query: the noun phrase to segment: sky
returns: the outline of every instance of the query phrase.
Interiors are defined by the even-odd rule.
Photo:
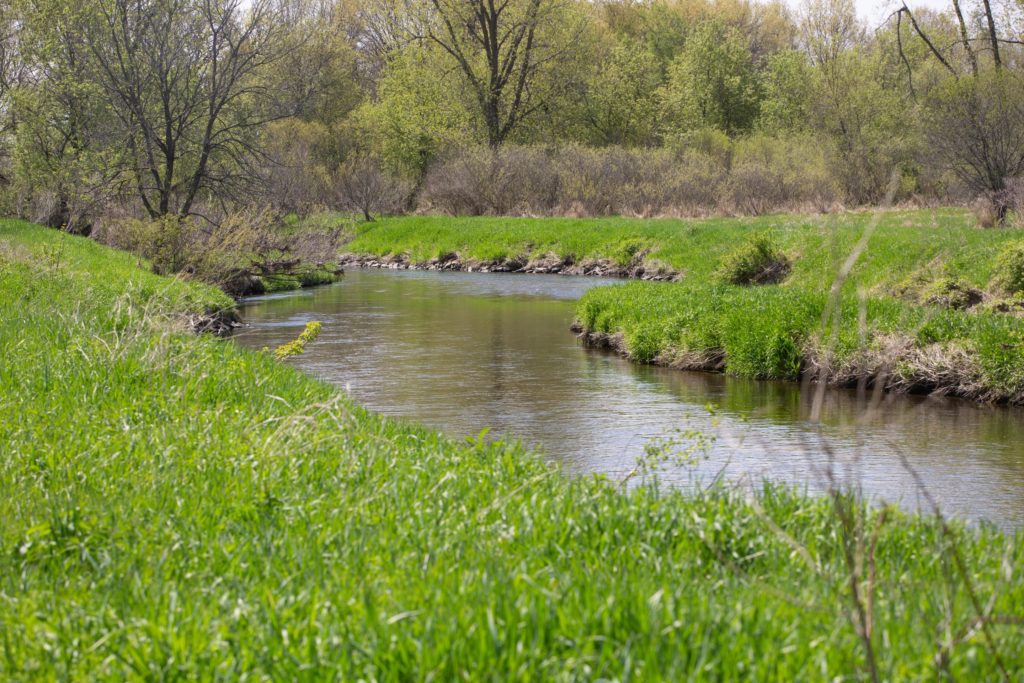
[[[867,23],[870,29],[875,28],[884,21],[886,17],[902,4],[900,0],[855,0],[858,14],[861,19]],[[908,0],[907,4],[912,10],[920,8],[928,8],[942,10],[950,7],[950,0]],[[801,0],[786,0],[795,10],[801,4]]]

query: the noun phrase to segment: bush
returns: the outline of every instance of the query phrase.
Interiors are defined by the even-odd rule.
[[[982,298],[982,293],[961,280],[955,278],[945,277],[937,280],[926,286],[922,292],[921,299],[924,304],[941,306],[959,310],[967,309],[981,302]]]
[[[680,148],[630,149],[619,147],[592,148],[573,145],[557,148],[506,146],[496,150],[477,146],[453,150],[429,168],[418,199],[420,208],[458,215],[570,215],[575,217],[617,215],[644,217],[661,216],[704,216],[723,211],[747,214],[759,214],[790,209],[828,210],[841,201],[838,185],[827,167],[821,147],[812,140],[784,140],[760,136],[737,144],[708,135],[695,137]]]
[[[345,210],[358,211],[366,221],[371,221],[375,213],[393,214],[402,212],[406,207],[412,189],[409,183],[384,171],[379,160],[368,155],[355,155],[347,160],[339,167],[331,180],[334,201],[337,208]]]
[[[797,209],[809,208],[820,211],[829,209],[839,202],[840,196],[836,180],[830,174],[821,147],[812,140],[795,139],[785,140],[763,136],[755,136],[736,145],[731,172],[723,188],[721,203],[724,210],[745,215],[760,215],[784,208]]]
[[[340,231],[310,233],[281,231],[279,218],[269,210],[252,209],[228,215],[215,225],[193,219],[168,216],[155,220],[129,218],[107,221],[97,231],[96,237],[108,245],[132,252],[149,261],[154,273],[166,275],[183,273],[222,288],[235,295],[297,288],[301,285],[323,282],[329,271],[321,265],[335,258]]]
[[[454,215],[543,215],[551,213],[557,201],[558,178],[552,161],[543,149],[535,147],[507,147],[500,150],[492,150],[486,147],[472,147],[451,151],[429,169],[424,179],[420,202],[427,207]]]
[[[731,284],[740,285],[753,285],[774,284],[782,281],[791,270],[791,265],[787,256],[776,247],[772,233],[765,232],[753,235],[745,244],[725,257],[717,273],[720,279]]]
[[[1019,241],[1006,246],[996,259],[991,285],[994,289],[1009,295],[1015,295],[1024,294],[1024,241]]]

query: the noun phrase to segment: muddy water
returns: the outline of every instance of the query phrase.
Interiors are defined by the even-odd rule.
[[[415,420],[454,435],[476,435],[486,426],[495,435],[533,445],[572,472],[602,472],[615,479],[627,475],[650,444],[679,457],[662,471],[663,478],[685,483],[719,478],[748,484],[768,477],[820,490],[831,477],[858,485],[868,496],[913,507],[929,507],[921,485],[946,513],[975,521],[984,519],[1007,528],[1024,527],[1024,410],[981,406],[953,399],[887,396],[877,405],[851,391],[827,391],[820,424],[810,420],[814,389],[787,383],[762,382],[634,365],[612,355],[582,348],[568,329],[576,300],[589,287],[607,285],[608,281],[560,276],[367,271],[353,270],[337,285],[247,301],[241,313],[249,324],[236,335],[239,344],[270,348],[294,338],[308,320],[323,322],[321,337],[293,362],[314,375],[345,388],[358,403],[383,414]],[[694,431],[714,442],[699,444]]]

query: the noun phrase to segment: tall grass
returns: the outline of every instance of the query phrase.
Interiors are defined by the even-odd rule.
[[[849,514],[873,542],[863,554],[871,574],[853,572],[833,502],[768,485],[753,499],[720,487],[681,493],[641,485],[626,492],[599,478],[567,478],[516,445],[453,440],[416,426],[368,414],[328,387],[263,353],[243,351],[228,341],[186,334],[176,320],[224,304],[224,297],[204,287],[154,276],[123,254],[26,224],[0,222],[0,585],[0,679],[17,680],[666,680],[791,680],[860,679],[874,670],[884,679],[988,680],[1024,668],[1022,538],[987,528],[946,528],[935,520],[851,503]],[[867,635],[852,616],[851,585],[866,595],[872,626]],[[964,561],[964,572],[950,561],[954,544]],[[863,653],[865,636],[874,645],[871,660]]]

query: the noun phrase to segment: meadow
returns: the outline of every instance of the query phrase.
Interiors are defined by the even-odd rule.
[[[206,286],[152,275],[145,262],[86,240],[16,221],[0,222],[0,591],[0,678],[7,680],[429,680],[890,679],[1019,677],[1024,665],[1024,636],[1017,609],[1024,601],[1022,538],[987,527],[968,528],[887,508],[867,508],[846,495],[815,497],[767,485],[754,498],[720,487],[688,492],[658,490],[656,479],[628,490],[598,477],[568,478],[517,445],[473,439],[464,442],[363,411],[336,391],[262,352],[244,351],[228,340],[190,333],[190,320],[220,312],[231,300]]]
[[[686,369],[719,370],[746,377],[795,380],[808,375],[840,385],[877,385],[891,390],[951,394],[982,401],[1024,402],[1024,324],[1021,292],[1000,284],[1007,278],[997,270],[1001,255],[1024,242],[1018,230],[980,230],[966,211],[947,209],[848,213],[819,216],[769,216],[747,219],[678,220],[523,218],[449,218],[434,216],[399,217],[360,225],[345,250],[382,257],[401,255],[414,265],[457,253],[463,267],[482,267],[510,260],[517,262],[608,263],[631,268],[630,274],[672,273],[676,283],[636,282],[589,291],[579,302],[578,329],[593,343],[609,346],[635,360]],[[756,284],[741,277],[745,266],[756,276],[760,242],[784,265],[777,282]]]

